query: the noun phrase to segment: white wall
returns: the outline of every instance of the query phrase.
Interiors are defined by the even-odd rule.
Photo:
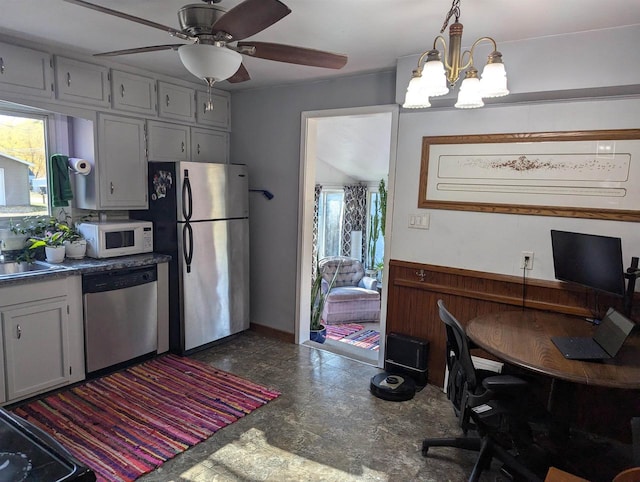
[[[248,164],[251,188],[269,189],[275,196],[270,202],[257,193],[250,197],[250,274],[251,322],[294,334],[297,269],[299,184],[301,140],[300,135],[301,115],[304,111],[391,104],[395,95],[395,72],[384,72],[313,83],[294,84],[266,89],[256,89],[232,93],[232,115],[231,162]]]
[[[341,186],[358,183],[359,181],[349,176],[348,175],[323,161],[317,159],[316,164],[316,183],[328,187]]]
[[[550,237],[550,229],[556,229],[622,237],[625,268],[629,265],[632,256],[640,256],[640,228],[637,223],[538,216],[417,209],[421,146],[422,136],[468,134],[637,128],[640,109],[640,96],[626,99],[557,102],[538,104],[487,107],[473,111],[439,110],[400,114],[394,209],[394,221],[391,244],[391,257],[397,259],[513,275],[522,275],[519,263],[521,251],[534,251],[534,267],[526,275],[540,279],[554,279]],[[430,218],[430,230],[407,229],[409,214],[428,211]]]

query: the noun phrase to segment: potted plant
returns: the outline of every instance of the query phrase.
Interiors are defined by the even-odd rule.
[[[53,231],[47,231],[43,237],[33,237],[28,240],[28,248],[31,250],[41,247],[45,248],[46,261],[52,263],[60,263],[65,259],[64,231],[60,230]]]
[[[85,257],[87,244],[86,240],[82,236],[75,228],[62,223],[60,223],[59,227],[64,233],[65,256],[70,259],[81,259]]]
[[[324,343],[326,339],[326,327],[322,323],[322,314],[326,298],[336,279],[339,269],[337,269],[333,277],[326,287],[326,290],[323,290],[322,283],[323,279],[320,272],[318,260],[316,258],[316,271],[315,278],[312,284],[311,295],[311,306],[310,329],[310,340],[320,343]]]

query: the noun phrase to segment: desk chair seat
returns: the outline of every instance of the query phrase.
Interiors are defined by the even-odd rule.
[[[442,300],[438,300],[440,318],[445,324],[447,339],[447,349],[446,360],[449,373],[447,392],[456,413],[461,418],[460,424],[466,436],[468,430],[473,429],[478,432],[478,437],[436,438],[428,438],[423,441],[422,452],[425,457],[431,447],[445,446],[477,451],[479,455],[469,478],[469,482],[478,480],[483,470],[489,466],[493,458],[502,461],[507,472],[531,482],[542,481],[548,467],[544,466],[538,469],[542,471],[542,477],[528,466],[530,462],[537,466],[542,452],[535,449],[532,436],[532,421],[543,422],[547,421],[547,414],[543,407],[535,401],[527,389],[528,383],[523,379],[510,375],[498,375],[481,377],[473,365],[469,348],[469,342],[462,326],[446,309]]]

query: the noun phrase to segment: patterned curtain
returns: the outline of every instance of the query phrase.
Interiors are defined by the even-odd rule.
[[[313,226],[312,239],[312,280],[315,279],[316,267],[316,262],[318,254],[318,250],[319,208],[319,204],[322,187],[320,184],[315,185],[314,202]]]
[[[351,235],[352,231],[360,231],[362,234],[362,245],[361,260],[365,260],[366,246],[365,240],[366,234],[367,208],[367,187],[363,185],[350,185],[344,187],[344,211],[341,250],[343,256],[351,256]]]

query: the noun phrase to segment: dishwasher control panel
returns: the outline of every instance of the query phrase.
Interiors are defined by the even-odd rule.
[[[123,269],[119,269],[111,271],[104,271],[97,273],[83,275],[82,288],[83,293],[95,293],[123,289],[157,281],[157,267],[154,265],[150,267]]]

